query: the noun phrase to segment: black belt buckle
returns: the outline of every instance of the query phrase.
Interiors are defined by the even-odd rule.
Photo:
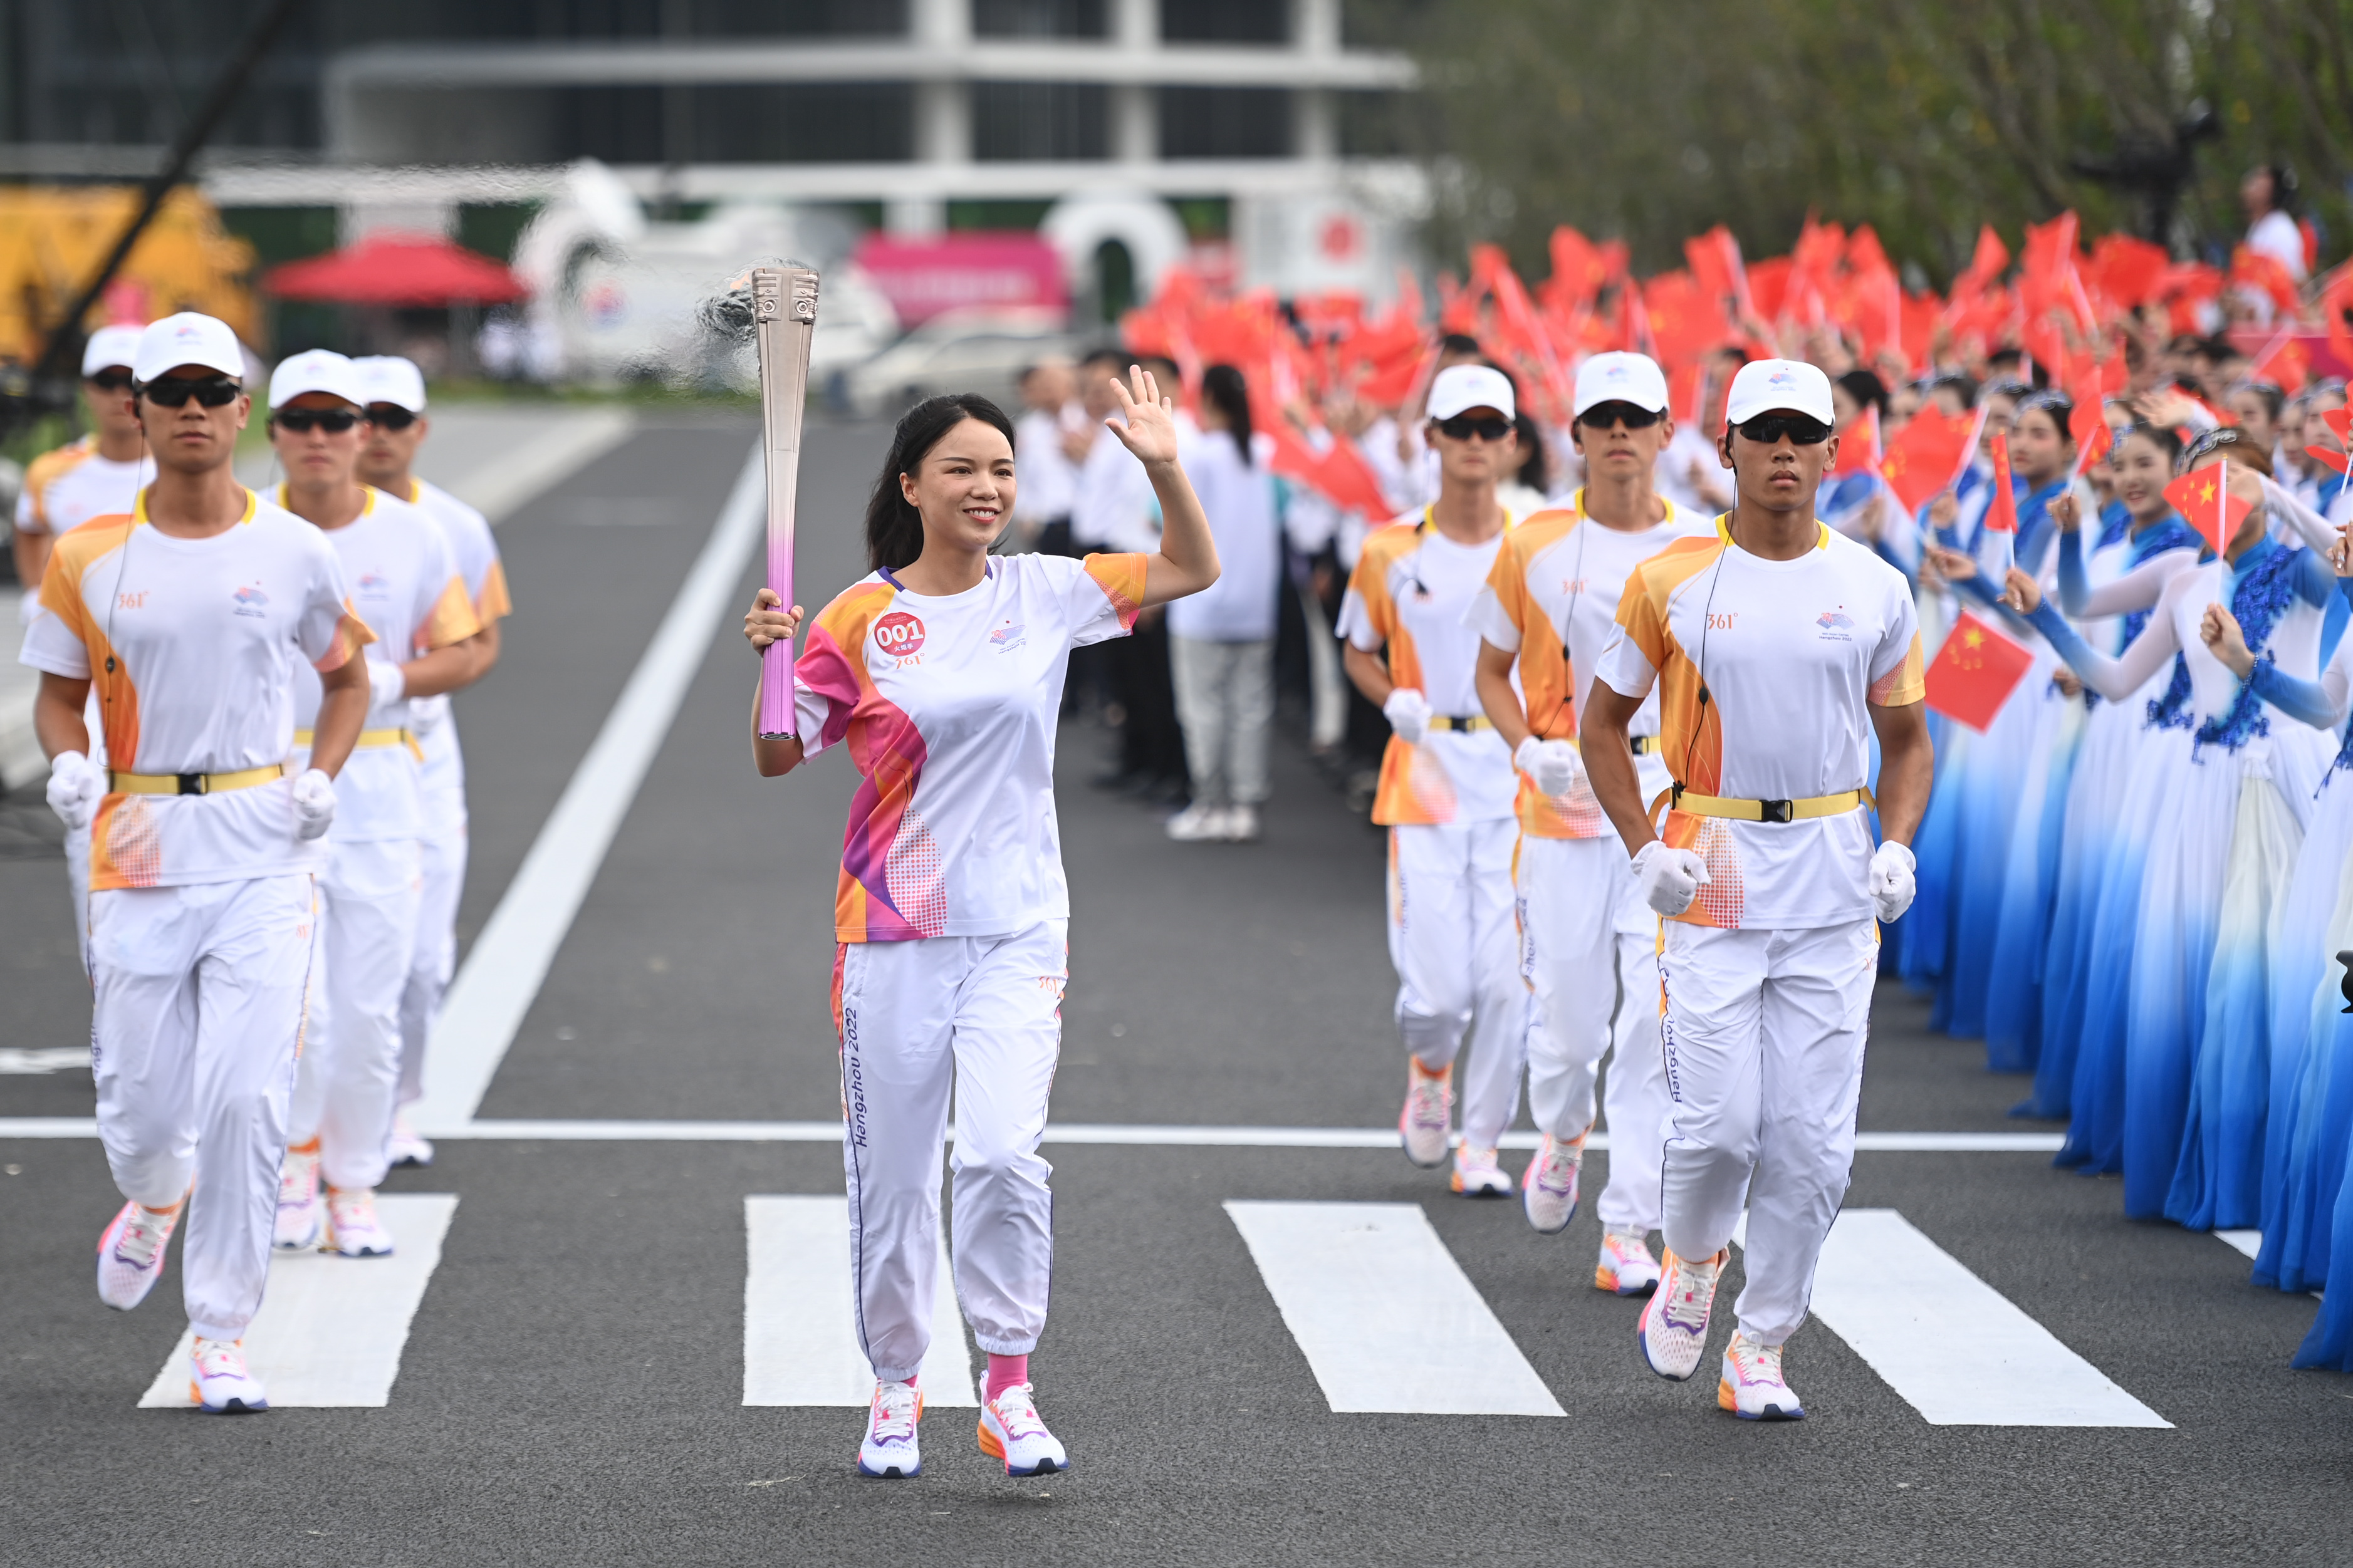
[[[1460,733],[1473,732],[1477,721],[1472,717],[1448,715],[1440,715],[1438,720],[1439,724],[1447,731]]]
[[[1794,803],[1789,799],[1760,800],[1760,821],[1769,823],[1787,824],[1794,821]]]
[[[200,773],[185,773],[176,774],[176,793],[181,795],[202,795],[206,794],[206,775]]]
[[[1630,749],[1632,754],[1638,756],[1653,753],[1657,751],[1659,742],[1656,736],[1635,736],[1630,738]]]

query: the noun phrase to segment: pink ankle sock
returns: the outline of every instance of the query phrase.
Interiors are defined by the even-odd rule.
[[[1029,1383],[1028,1355],[1006,1355],[989,1352],[986,1384],[985,1400],[993,1402],[1005,1388]]]

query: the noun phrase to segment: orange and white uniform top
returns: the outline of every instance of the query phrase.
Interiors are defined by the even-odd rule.
[[[1817,546],[1793,561],[1767,561],[1734,545],[1723,517],[1710,537],[1683,541],[1637,566],[1623,590],[1616,634],[1604,650],[1595,675],[1624,698],[1659,697],[1662,757],[1672,778],[1697,794],[1741,799],[1803,800],[1857,790],[1868,784],[1873,734],[1868,705],[1904,706],[1925,698],[1924,660],[1915,605],[1904,576],[1868,549],[1820,524]],[[1672,847],[1698,848],[1712,878],[1680,921],[1724,929],[1812,929],[1870,918],[1867,865],[1874,847],[1866,812],[1862,809],[1791,822],[1747,822],[1669,811],[1661,835]]]
[[[983,582],[953,596],[908,592],[888,570],[872,573],[840,594],[812,620],[795,673],[797,726],[807,756],[843,742],[861,780],[850,805],[837,892],[837,940],[844,943],[1010,934],[1070,913],[1053,791],[1054,746],[1070,650],[1131,632],[1142,606],[1147,555],[1092,554],[1081,561],[1039,553],[989,558]]]
[[[512,613],[507,583],[491,526],[480,511],[438,486],[412,477],[407,500],[438,524],[480,626],[485,627]],[[451,700],[447,693],[411,700],[412,711],[427,721],[448,718]]]
[[[1386,652],[1387,669],[1395,686],[1420,690],[1435,717],[1422,743],[1409,746],[1393,735],[1387,744],[1371,819],[1382,826],[1436,825],[1510,818],[1514,813],[1515,774],[1509,750],[1485,721],[1474,683],[1480,633],[1465,621],[1516,521],[1507,510],[1504,532],[1477,545],[1460,544],[1438,531],[1426,508],[1367,536],[1350,579],[1335,631],[1362,653]],[[1475,721],[1476,728],[1455,729],[1448,720]]]
[[[58,540],[41,588],[44,614],[28,626],[21,661],[44,672],[92,682],[112,768],[139,774],[229,773],[285,763],[292,744],[295,686],[351,658],[372,637],[346,599],[343,565],[318,530],[248,491],[241,522],[201,541],[173,537],[148,524],[142,491],[131,514],[96,518]],[[317,868],[323,847],[296,838],[288,777],[210,795],[106,795],[92,822],[90,886],[93,891],[237,880]]]
[[[133,508],[138,491],[155,478],[153,459],[143,455],[134,462],[118,462],[100,455],[94,437],[86,437],[35,458],[27,468],[16,506],[14,526],[22,532],[61,535],[99,516],[127,514]]]
[[[1567,507],[1540,511],[1509,532],[1470,614],[1472,629],[1489,645],[1519,655],[1515,671],[1529,727],[1540,739],[1577,739],[1580,707],[1604,648],[1614,635],[1621,593],[1635,567],[1681,540],[1712,535],[1713,522],[1668,500],[1660,524],[1630,532],[1605,527],[1586,516],[1581,488]],[[1583,776],[1570,795],[1557,799],[1544,795],[1525,774],[1518,781],[1517,810],[1524,833],[1550,839],[1614,837],[1615,832]],[[1654,743],[1637,752],[1637,770],[1650,799],[1668,780]],[[1631,721],[1630,734],[1654,740],[1659,731],[1659,704],[1654,691]]]
[[[355,610],[374,636],[365,654],[372,660],[400,664],[475,635],[481,627],[438,525],[419,509],[368,488],[360,516],[340,529],[314,530],[336,554]],[[384,733],[411,730],[411,699],[372,705],[358,745],[336,777],[337,813],[329,837],[337,843],[422,838],[427,832],[419,789],[420,755],[412,738]],[[297,679],[294,701],[297,733],[306,733],[315,721],[323,689],[314,673]]]

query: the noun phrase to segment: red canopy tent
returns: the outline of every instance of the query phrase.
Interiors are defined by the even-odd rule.
[[[282,264],[266,274],[263,288],[275,297],[290,300],[398,308],[428,308],[461,304],[486,305],[510,303],[523,299],[529,290],[506,265],[437,237],[378,231],[346,248],[327,255]]]

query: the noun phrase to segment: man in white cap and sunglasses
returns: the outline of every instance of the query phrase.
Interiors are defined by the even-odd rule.
[[[365,722],[369,684],[359,651],[370,635],[347,605],[341,563],[319,532],[237,484],[230,462],[249,411],[242,348],[225,322],[186,312],[148,326],[132,356],[136,411],[158,471],[121,514],[99,517],[57,541],[21,658],[42,672],[35,721],[52,768],[47,797],[70,829],[90,831],[88,944],[93,993],[92,1051],[99,1131],[125,1205],[99,1241],[96,1284],[105,1304],[129,1310],[152,1289],[184,1212],[190,1221],[182,1277],[194,1338],[191,1397],[208,1412],[263,1410],[268,1395],[246,1364],[241,1340],[261,1300],[316,933],[322,841],[336,813],[333,782]],[[316,732],[306,766],[287,766],[298,680],[314,692]],[[91,763],[83,704],[96,693],[111,765]]]
[[[405,1109],[421,1098],[427,1037],[455,969],[455,925],[467,862],[469,829],[462,757],[448,694],[410,700],[410,722],[423,752],[420,795],[424,817],[422,891],[415,952],[401,1003],[402,1051],[399,1103]],[[440,526],[480,626],[473,641],[474,668],[466,684],[480,679],[496,664],[501,649],[499,621],[512,610],[502,565],[491,525],[480,511],[414,474],[415,456],[429,430],[425,379],[415,363],[399,355],[355,358],[367,399],[368,434],[358,460],[358,477],[377,490],[416,505]],[[396,1113],[390,1150],[394,1164],[427,1165],[434,1147]]]
[[[375,636],[367,654],[372,705],[350,762],[335,783],[339,805],[325,872],[322,977],[294,1099],[291,1136],[280,1184],[275,1241],[284,1248],[315,1247],[352,1258],[386,1256],[396,1244],[376,1216],[373,1194],[387,1172],[401,1064],[400,1005],[411,966],[423,886],[421,752],[410,721],[411,703],[459,686],[473,675],[478,619],[438,525],[417,507],[361,483],[355,470],[366,433],[367,384],[349,358],[314,350],[282,361],[270,377],[271,440],[286,476],[280,502],[322,532],[341,562],[358,611]],[[297,691],[295,748],[309,744],[314,692]]]
[[[1659,1271],[1646,1237],[1658,1224],[1660,1159],[1667,1100],[1658,1043],[1657,919],[1643,900],[1579,758],[1577,724],[1603,648],[1614,635],[1621,589],[1638,565],[1683,539],[1713,536],[1714,522],[1657,494],[1652,476],[1673,431],[1666,378],[1653,360],[1634,353],[1591,355],[1576,374],[1570,437],[1583,458],[1587,480],[1565,509],[1543,511],[1509,533],[1474,606],[1480,699],[1519,768],[1519,843],[1514,858],[1523,971],[1534,994],[1527,1041],[1529,1101],[1543,1142],[1521,1182],[1529,1223],[1547,1235],[1564,1230],[1577,1211],[1585,1141],[1595,1121],[1597,1079],[1608,1055],[1609,1182],[1595,1205],[1605,1230],[1595,1273],[1597,1288],[1626,1296],[1655,1288]],[[1630,742],[1647,797],[1669,783],[1659,747],[1656,696],[1636,712]]]
[[[1527,989],[1517,972],[1511,887],[1516,786],[1510,750],[1482,710],[1473,680],[1480,637],[1463,623],[1514,520],[1497,499],[1497,485],[1515,468],[1514,391],[1509,377],[1488,364],[1452,364],[1433,377],[1427,402],[1427,438],[1439,461],[1440,494],[1433,503],[1366,539],[1336,622],[1347,674],[1368,700],[1383,708],[1391,726],[1371,819],[1389,828],[1388,944],[1400,984],[1394,1012],[1409,1057],[1409,1086],[1399,1124],[1402,1145],[1413,1163],[1434,1168],[1448,1155],[1456,1060],[1467,1040],[1472,1049],[1451,1186],[1464,1196],[1508,1196],[1513,1182],[1497,1163],[1497,1143],[1515,1111],[1528,1010]]]
[[[1662,1377],[1689,1379],[1705,1352],[1714,1294],[1746,1200],[1746,1283],[1719,1378],[1718,1405],[1745,1419],[1797,1419],[1805,1413],[1783,1376],[1782,1345],[1806,1318],[1817,1258],[1848,1185],[1880,921],[1900,916],[1915,891],[1910,841],[1926,803],[1932,770],[1917,615],[1902,574],[1815,518],[1815,494],[1836,452],[1830,382],[1816,366],[1773,359],[1746,364],[1734,379],[1718,453],[1738,496],[1710,538],[1683,542],[1639,566],[1628,584],[1581,720],[1582,752],[1598,799],[1632,856],[1632,877],[1659,916],[1663,1046],[1672,1126],[1662,1160],[1662,1272],[1637,1331],[1644,1361]],[[1646,801],[1626,739],[1655,688],[1670,786],[1658,802]],[[1874,732],[1882,751],[1874,845],[1868,773]]]

